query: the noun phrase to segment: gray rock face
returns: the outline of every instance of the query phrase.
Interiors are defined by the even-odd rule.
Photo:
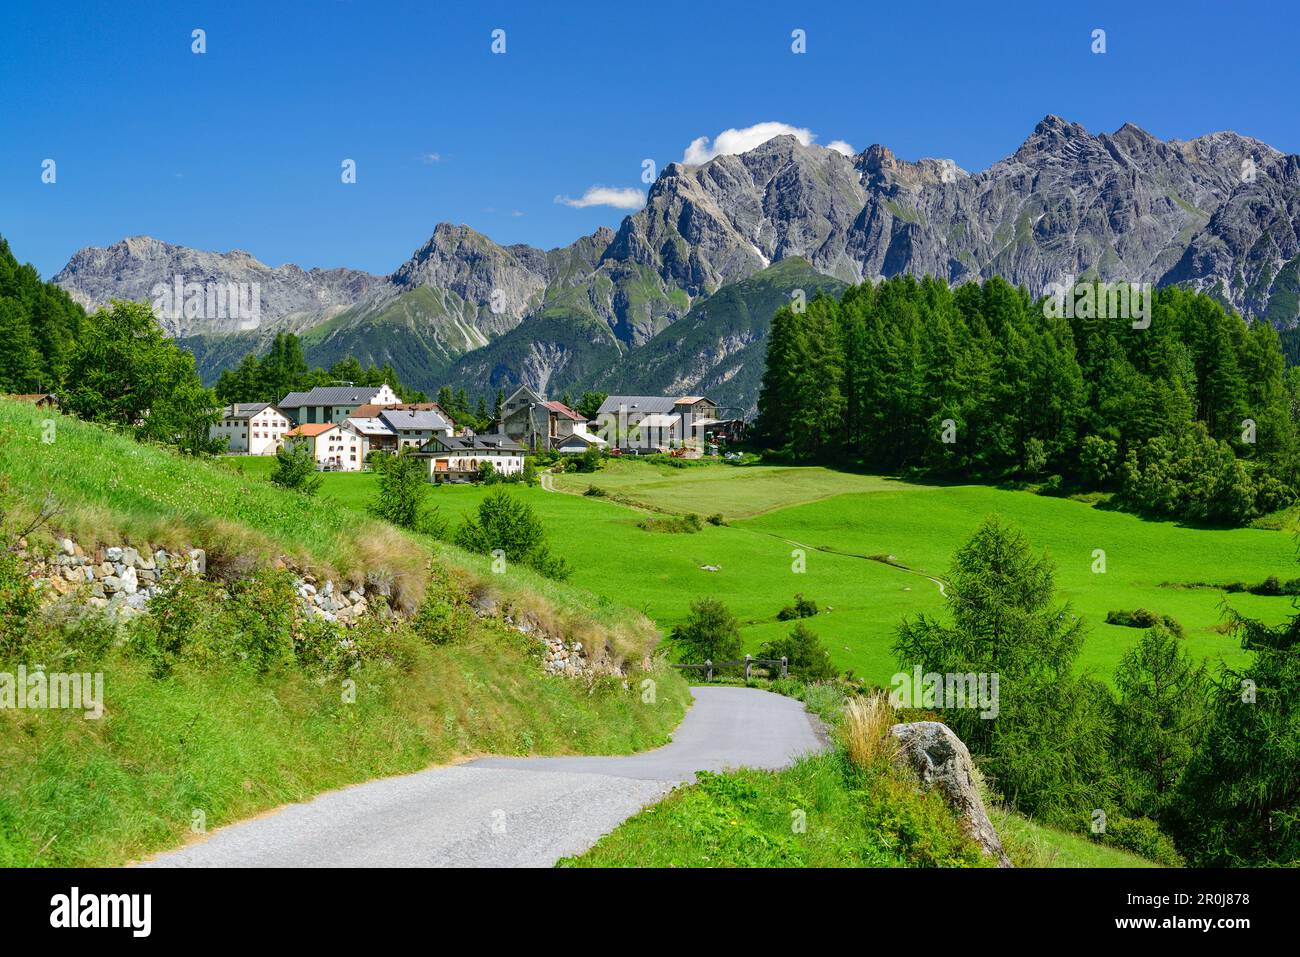
[[[973,176],[949,161],[905,162],[877,144],[853,158],[783,135],[743,155],[719,157],[700,167],[668,166],[650,193],[646,209],[625,221],[608,255],[645,263],[666,283],[697,296],[793,255],[807,259],[819,272],[852,282],[904,273],[937,275],[956,283],[998,275],[1039,294],[1048,283],[1069,282],[1090,272],[1108,280],[1221,286],[1224,301],[1245,312],[1263,316],[1270,298],[1268,280],[1254,282],[1261,290],[1251,297],[1252,276],[1274,275],[1296,255],[1299,197],[1295,157],[1286,157],[1256,140],[1225,132],[1186,141],[1163,142],[1129,123],[1112,134],[1092,135],[1081,126],[1048,115],[1014,154]]]
[[[894,725],[889,731],[899,742],[902,756],[917,774],[924,785],[937,787],[967,825],[972,837],[986,853],[995,857],[1000,867],[1013,866],[1004,851],[999,836],[989,820],[973,774],[973,763],[966,745],[945,725],[937,721]]]
[[[437,226],[431,239],[390,277],[393,285],[403,291],[425,286],[451,293],[470,306],[466,319],[488,338],[510,330],[541,302],[547,283],[544,265],[536,260],[536,250],[526,246],[505,248],[466,226],[454,226],[444,223]]]
[[[155,287],[160,283],[174,290],[176,276],[185,283],[258,284],[260,321],[264,325],[298,313],[319,321],[340,308],[353,304],[384,280],[354,269],[304,269],[292,264],[271,268],[241,250],[224,253],[208,252],[162,242],[146,236],[128,238],[106,248],[90,247],[80,250],[53,279],[83,305],[92,309],[107,305],[114,298],[153,303],[157,298]],[[187,317],[182,315],[160,315],[160,324],[170,336],[231,333],[240,329],[239,320],[202,316]]]

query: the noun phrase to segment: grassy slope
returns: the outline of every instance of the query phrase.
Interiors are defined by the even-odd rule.
[[[199,545],[209,550],[209,563],[217,565],[254,553],[291,556],[314,570],[342,575],[383,566],[394,572],[399,587],[417,592],[429,561],[509,598],[543,605],[574,624],[606,631],[630,654],[641,654],[657,641],[653,626],[634,611],[575,587],[547,580],[522,567],[512,567],[503,575],[491,575],[488,560],[421,536],[406,534],[356,511],[338,509],[324,499],[284,493],[266,481],[273,459],[248,459],[244,474],[224,463],[197,462],[133,442],[68,417],[56,416],[54,443],[43,443],[45,413],[31,407],[0,400],[0,474],[18,499],[36,503],[50,490],[64,507],[56,523],[83,543],[147,543],[157,546]],[[332,479],[354,479],[358,476],[328,476]]]
[[[579,492],[592,483],[620,496],[658,508],[751,517],[686,535],[648,533],[636,526],[644,514],[613,500],[519,489],[543,518],[552,540],[574,565],[573,583],[645,612],[665,630],[684,617],[689,600],[711,594],[723,598],[744,623],[742,630],[749,650],[790,628],[774,616],[800,590],[824,609],[810,624],[825,640],[839,666],[882,683],[897,669],[888,645],[903,614],[941,611],[944,603],[936,585],[923,575],[944,576],[954,551],[986,513],[998,512],[1016,522],[1037,547],[1049,549],[1058,566],[1058,587],[1090,627],[1080,664],[1107,678],[1140,631],[1104,623],[1107,610],[1143,606],[1175,617],[1185,626],[1191,651],[1214,660],[1241,661],[1236,641],[1219,632],[1223,604],[1268,621],[1280,621],[1291,612],[1288,599],[1161,586],[1165,581],[1259,581],[1270,575],[1295,577],[1294,544],[1290,534],[1257,529],[1199,530],[1023,492],[976,486],[934,487],[815,469],[709,466],[680,469],[621,462],[598,474],[557,476],[557,485]],[[327,475],[324,494],[360,509],[374,493],[372,475]],[[477,487],[443,487],[430,496],[453,519],[474,507],[485,491]],[[790,540],[835,550],[808,552],[806,573],[792,574]],[[1107,573],[1092,574],[1093,548],[1107,551]],[[915,572],[855,556],[892,555]],[[241,459],[249,474],[269,468],[267,463]]]
[[[594,685],[542,676],[537,645],[498,625],[484,621],[456,645],[417,648],[404,669],[383,661],[356,672],[356,704],[343,705],[338,683],[288,668],[263,676],[182,666],[168,679],[151,678],[124,649],[76,668],[103,671],[106,715],[98,722],[64,711],[0,710],[0,864],[115,864],[178,843],[188,834],[193,810],[203,810],[210,828],[334,787],[476,753],[618,753],[662,744],[685,710],[688,692],[675,672],[657,671],[657,705],[642,705],[638,689],[609,678]],[[46,413],[0,400],[0,474],[22,510],[41,500],[48,488],[68,508],[55,521],[84,543],[198,544],[210,549],[216,568],[242,553],[291,554],[314,567],[345,570],[360,558],[389,563],[402,574],[420,575],[431,559],[444,572],[473,582],[482,572],[477,558],[400,533],[323,500],[308,500],[216,465],[185,460],[59,416],[53,444],[41,441]],[[640,616],[569,586],[542,582],[522,569],[489,582],[505,601],[523,603],[564,626],[621,644],[627,654],[642,654],[655,633]],[[10,670],[55,662],[5,661],[0,670]]]
[[[852,766],[839,752],[805,758],[781,772],[745,770],[701,777],[697,784],[678,788],[665,799],[623,823],[582,856],[561,861],[562,866],[595,867],[838,867],[979,866],[979,855],[959,842],[953,819],[938,793],[923,794],[902,774],[867,775]],[[951,841],[932,846],[934,828]],[[799,811],[806,830],[796,830]]]
[[[264,676],[183,669],[164,681],[150,677],[139,663],[116,655],[93,667],[104,672],[106,713],[100,721],[84,721],[80,713],[0,710],[0,866],[111,866],[184,843],[195,810],[203,811],[209,829],[341,786],[478,754],[624,753],[663,745],[685,710],[685,687],[672,674],[658,672],[657,705],[642,705],[638,694],[614,681],[601,682],[590,694],[584,683],[546,676],[518,638],[484,634],[478,640],[428,651],[406,674],[366,668],[356,675],[356,704],[342,704],[338,682],[319,682],[292,671]]]
[[[992,807],[989,811],[990,819],[1000,836],[1009,856],[1017,866],[1027,867],[1102,868],[1152,868],[1160,866],[1151,861],[1123,850],[1098,843],[1081,834],[1075,834],[1040,824],[1019,814]]]
[[[970,866],[973,862],[960,856],[935,856],[924,823],[939,817],[941,800],[936,793],[918,795],[912,782],[889,776],[870,776],[855,772],[838,753],[807,758],[782,771],[743,771],[704,776],[698,784],[678,788],[663,800],[625,822],[581,856],[560,862],[571,867],[854,867]],[[1013,863],[1019,867],[1073,867],[1124,868],[1156,866],[1143,858],[1093,842],[1085,837],[1046,827],[1014,813],[996,810],[989,814]],[[807,831],[794,832],[792,813],[804,811]]]

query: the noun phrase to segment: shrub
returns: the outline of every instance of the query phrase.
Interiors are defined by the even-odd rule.
[[[723,526],[726,524],[724,517],[721,513],[714,513],[707,518],[708,523],[715,526]]]
[[[1088,435],[1083,440],[1080,450],[1080,467],[1083,479],[1091,486],[1098,489],[1105,489],[1112,487],[1117,476],[1118,447],[1115,442],[1097,435]]]
[[[1181,868],[1185,866],[1185,860],[1177,850],[1171,838],[1162,832],[1156,822],[1144,817],[1131,817],[1115,814],[1107,816],[1105,831],[1097,839],[1102,843],[1129,851],[1167,867]]]
[[[416,529],[420,520],[422,502],[429,486],[425,462],[411,453],[408,446],[396,455],[386,457],[381,463],[376,496],[369,509],[372,514],[402,528]]]
[[[272,482],[284,488],[311,495],[319,489],[322,479],[315,474],[316,463],[310,448],[306,442],[288,441],[276,453],[276,464],[270,476]]]
[[[789,671],[792,675],[807,681],[821,681],[835,677],[836,670],[827,651],[816,634],[800,621],[787,636],[775,639],[763,645],[757,657],[769,659],[786,658]]]
[[[503,488],[488,494],[480,503],[476,512],[466,517],[456,534],[455,543],[471,551],[487,555],[500,548],[507,561],[529,565],[545,576],[559,580],[567,578],[571,571],[564,559],[552,554],[546,541],[544,527],[528,504]]]
[[[795,604],[791,606],[785,606],[777,613],[777,620],[786,621],[812,617],[818,614],[818,609],[815,601],[805,598],[800,592],[795,595]]]
[[[606,490],[600,487],[593,485],[589,485],[583,495],[590,497],[607,497],[608,494]]]
[[[1268,577],[1264,581],[1249,589],[1251,594],[1263,596],[1279,596],[1284,594],[1282,584],[1277,576],[1273,575]]]
[[[739,658],[744,650],[737,620],[721,601],[711,598],[704,598],[691,603],[687,621],[672,628],[670,638],[681,661],[692,663],[702,663],[707,660],[718,663]]]
[[[150,599],[147,606],[149,614],[134,621],[130,629],[128,644],[148,664],[154,677],[163,677],[169,674],[195,637],[201,625],[207,621],[216,604],[217,586],[198,577],[186,574],[172,580]]]
[[[699,516],[694,513],[681,516],[655,516],[645,519],[638,523],[638,527],[646,531],[673,534],[692,534],[698,532],[702,529],[702,522]]]
[[[246,665],[258,672],[266,672],[293,656],[296,635],[303,618],[291,573],[285,570],[264,570],[227,587],[192,575],[183,575],[171,581],[147,603],[149,614],[135,619],[130,625],[128,645],[147,662],[156,678],[168,675],[183,659],[201,665]]]
[[[428,595],[420,606],[410,625],[418,636],[433,645],[446,644],[465,637],[470,632],[470,620],[466,617],[468,613],[444,594]]]
[[[1064,494],[1065,490],[1065,485],[1063,477],[1059,474],[1054,474],[1043,482],[1039,489],[1039,494],[1047,496],[1060,496]]]
[[[0,659],[19,656],[28,636],[39,605],[39,600],[30,578],[25,572],[16,556],[10,551],[0,549]]]
[[[1179,638],[1185,637],[1184,629],[1178,621],[1171,616],[1162,615],[1144,608],[1139,608],[1131,612],[1121,609],[1108,611],[1105,621],[1110,624],[1126,627],[1147,629],[1155,627],[1164,627]]]
[[[1252,473],[1234,454],[1228,443],[1216,440],[1208,434],[1204,425],[1198,422],[1178,434],[1157,436],[1130,450],[1124,464],[1121,497],[1124,504],[1140,512],[1214,524],[1240,525],[1262,513],[1282,508],[1294,501],[1294,493],[1259,469]]]
[[[286,570],[267,570],[235,583],[229,590],[229,600],[225,605],[226,627],[222,629],[231,638],[231,649],[236,658],[248,662],[257,672],[266,672],[292,656],[296,626],[302,615],[292,573]]]

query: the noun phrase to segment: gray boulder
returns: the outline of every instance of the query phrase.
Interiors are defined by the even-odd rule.
[[[952,807],[966,823],[970,835],[986,853],[995,857],[999,867],[1012,867],[995,829],[989,819],[975,780],[973,761],[967,748],[951,729],[941,722],[916,722],[894,725],[889,732],[899,741],[901,756],[917,774],[924,785],[938,787]]]

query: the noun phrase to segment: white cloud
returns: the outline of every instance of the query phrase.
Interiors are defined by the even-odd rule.
[[[432,152],[428,153],[424,153],[420,155],[420,161],[427,165],[428,165],[440,162],[441,158],[440,154],[436,152]]]
[[[769,121],[741,129],[731,128],[719,133],[713,140],[711,145],[708,136],[697,137],[686,149],[682,162],[689,165],[700,165],[719,155],[732,155],[746,152],[777,136],[789,134],[796,137],[800,143],[808,146],[816,137],[808,128],[799,128],[781,122]]]
[[[744,128],[731,128],[723,131],[711,140],[708,136],[702,136],[694,139],[685,150],[682,161],[686,165],[700,165],[720,155],[734,155],[746,152],[777,136],[792,135],[803,145],[811,145],[818,138],[811,130],[776,121],[766,121]],[[844,140],[833,140],[827,147],[848,155],[855,155],[852,147]]]
[[[576,199],[561,195],[555,197],[554,202],[576,208],[584,208],[594,206],[609,206],[620,209],[639,209],[645,204],[645,195],[638,189],[609,187],[596,185],[591,187],[580,197]]]

